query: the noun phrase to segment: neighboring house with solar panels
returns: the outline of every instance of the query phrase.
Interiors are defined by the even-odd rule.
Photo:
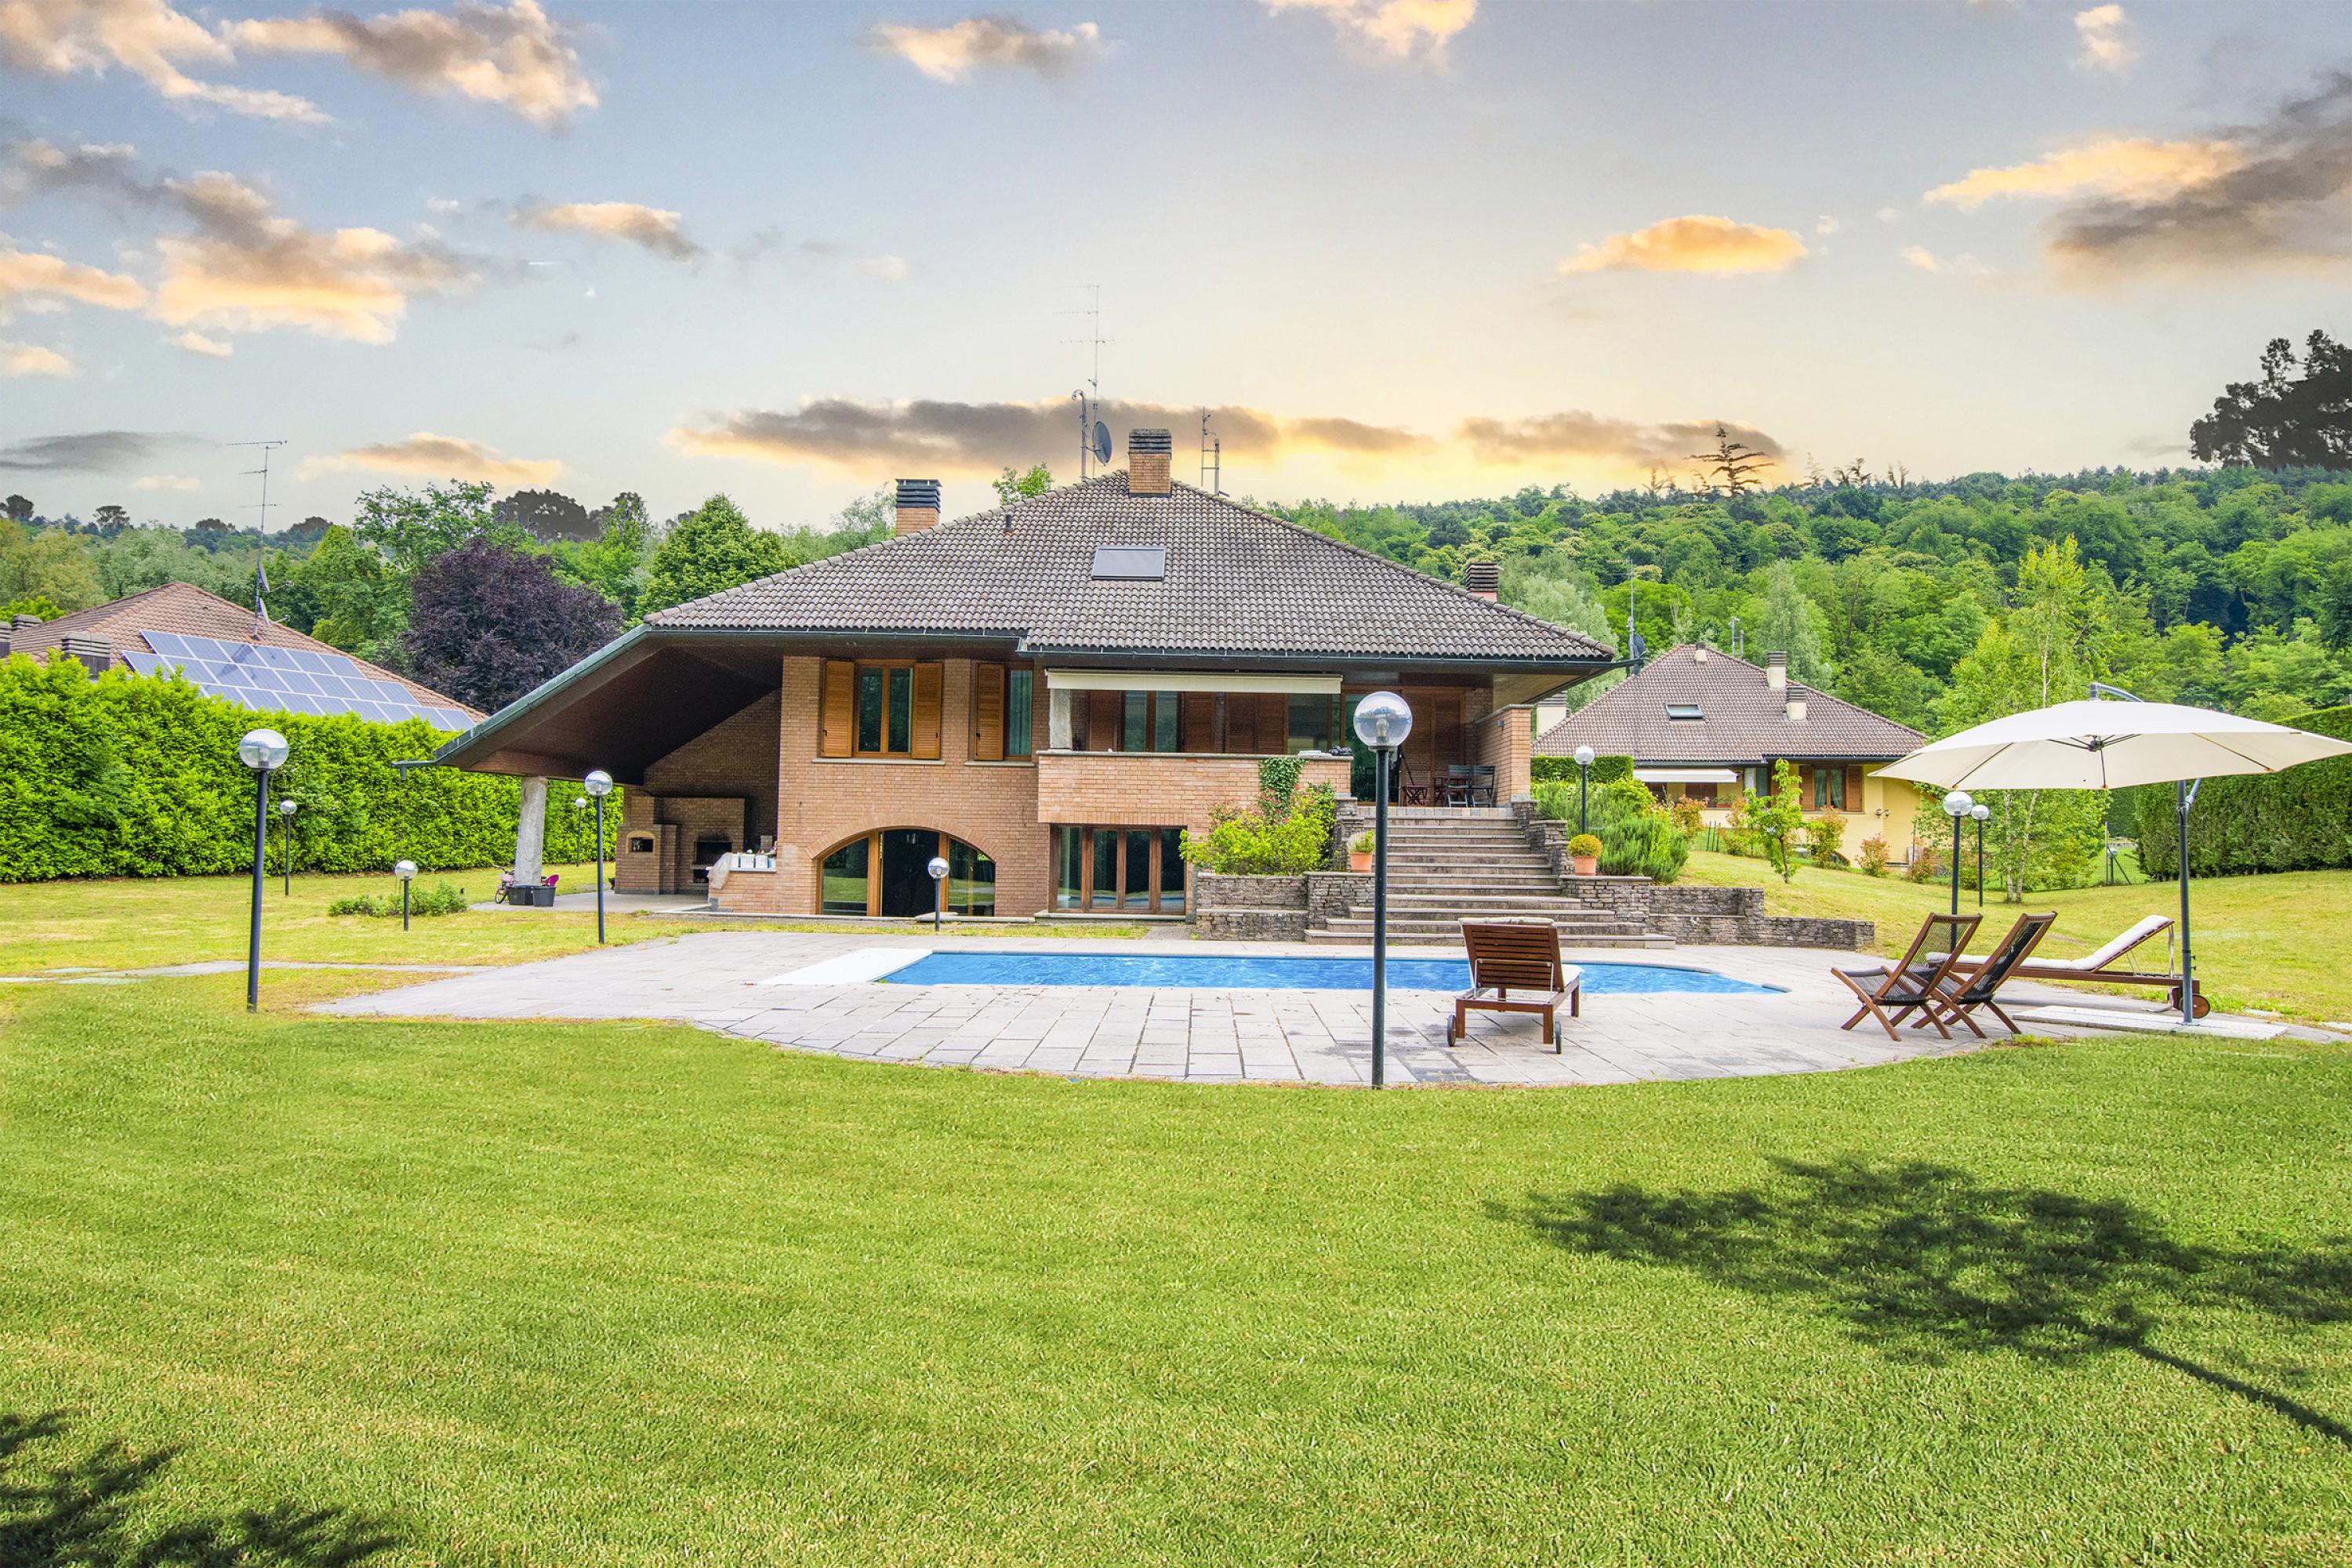
[[[898,481],[897,537],[653,614],[639,626],[443,748],[438,761],[488,772],[574,778],[600,767],[628,786],[615,874],[624,891],[687,892],[709,885],[719,908],[761,913],[899,916],[931,910],[930,859],[947,860],[949,908],[972,915],[1186,913],[1191,888],[1178,842],[1221,806],[1254,800],[1263,757],[1301,755],[1304,779],[1349,793],[1370,762],[1338,754],[1362,694],[1398,689],[1417,721],[1403,752],[1402,801],[1435,814],[1460,806],[1500,814],[1528,791],[1533,702],[1611,666],[1612,649],[1495,603],[1491,582],[1456,586],[1171,479],[1168,431],[1131,431],[1128,468],[944,523],[936,480]]]
[[[26,653],[41,661],[56,657],[74,658],[94,671],[112,667],[148,676],[179,672],[206,693],[259,711],[325,715],[348,713],[385,724],[419,717],[443,731],[463,731],[482,717],[478,710],[421,684],[274,622],[257,621],[254,612],[186,583],[174,583],[48,621],[21,616],[8,627],[5,652]]]
[[[1865,709],[1788,680],[1787,654],[1771,652],[1762,667],[1698,644],[1673,647],[1540,734],[1535,742],[1538,755],[1566,758],[1586,744],[1597,754],[1632,757],[1636,777],[1662,800],[1696,802],[1706,826],[1724,827],[1745,795],[1769,786],[1776,763],[1786,761],[1797,770],[1801,807],[1810,818],[1835,812],[1843,816],[1843,854],[1855,858],[1864,839],[1881,837],[1895,862],[1912,859],[1919,791],[1908,782],[1880,779],[1876,770],[1927,743],[1922,734]]]

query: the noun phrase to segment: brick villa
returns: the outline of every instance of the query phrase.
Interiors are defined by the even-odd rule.
[[[1881,780],[1875,771],[1924,745],[1924,735],[1865,709],[1789,681],[1786,653],[1769,653],[1763,667],[1695,643],[1672,648],[1542,733],[1535,742],[1538,755],[1565,757],[1587,744],[1598,754],[1631,756],[1637,777],[1663,800],[1695,799],[1708,826],[1723,826],[1744,795],[1768,785],[1776,762],[1790,761],[1797,770],[1806,816],[1844,815],[1844,855],[1857,857],[1863,839],[1880,836],[1895,862],[1911,859],[1919,790],[1908,782]]]
[[[1254,795],[1261,756],[1305,755],[1305,778],[1349,792],[1349,721],[1362,693],[1399,689],[1416,718],[1403,757],[1402,798],[1437,806],[1457,797],[1501,805],[1528,794],[1535,700],[1610,667],[1608,647],[1459,588],[1171,479],[1167,431],[1131,431],[1128,468],[945,523],[936,480],[899,480],[896,538],[667,609],[447,744],[440,761],[483,771],[572,779],[601,766],[628,788],[614,879],[621,890],[695,891],[714,881],[719,907],[744,912],[900,916],[931,910],[930,858],[950,861],[949,908],[961,914],[1181,913],[1189,891],[1178,834]]]

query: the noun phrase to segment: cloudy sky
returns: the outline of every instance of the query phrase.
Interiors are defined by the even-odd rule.
[[[733,5],[471,0],[396,12],[160,0],[0,0],[0,484],[58,513],[119,502],[143,519],[251,521],[248,438],[283,438],[273,519],[343,515],[360,489],[453,475],[562,489],[593,504],[629,488],[664,515],[723,488],[766,523],[808,522],[893,476],[944,479],[950,513],[981,505],[988,472],[1043,458],[1069,478],[1095,289],[1108,423],[1174,426],[1180,477],[1191,479],[1200,409],[1215,409],[1229,489],[1266,499],[1430,499],[1567,480],[1591,491],[1675,468],[1719,420],[1800,469],[1861,459],[1924,475],[2182,460],[2185,426],[2273,336],[2352,331],[2352,49],[2342,4],[1897,0],[1804,5],[1616,0],[1198,0],[1198,4]]]

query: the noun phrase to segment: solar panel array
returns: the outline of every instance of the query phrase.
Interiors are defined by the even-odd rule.
[[[405,685],[376,676],[348,656],[303,648],[287,648],[157,631],[141,633],[152,652],[125,649],[121,657],[137,672],[150,675],[177,672],[207,693],[256,710],[325,715],[348,713],[385,724],[419,717],[442,731],[463,731],[470,726],[470,717],[460,710],[424,701]]]

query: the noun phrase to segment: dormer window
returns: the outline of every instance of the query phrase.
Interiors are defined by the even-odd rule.
[[[1671,721],[1703,721],[1704,715],[1702,705],[1695,702],[1669,702],[1664,705],[1666,717]]]
[[[1100,545],[1095,548],[1091,575],[1095,580],[1163,581],[1165,548],[1159,546],[1133,546]]]

